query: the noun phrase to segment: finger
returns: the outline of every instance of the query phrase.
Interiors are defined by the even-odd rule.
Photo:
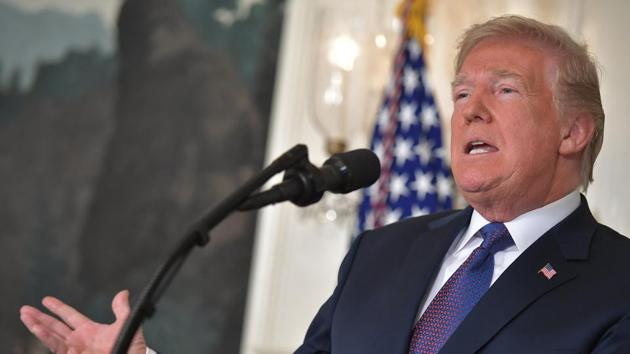
[[[52,312],[58,316],[72,328],[76,328],[87,322],[93,322],[75,309],[59,300],[53,297],[45,297],[42,301],[43,305],[46,307]]]
[[[24,314],[28,314],[34,316],[35,318],[38,314],[42,314],[42,312],[38,309],[34,307],[27,305],[25,305],[20,308],[20,315]]]
[[[39,324],[27,314],[21,316],[22,321],[26,326],[30,332],[34,335],[49,349],[54,353],[59,353],[64,352],[65,345],[64,340],[57,335],[49,331],[44,327]]]
[[[129,300],[129,290],[123,290],[116,294],[112,301],[112,309],[116,318],[116,322],[121,321],[125,321],[129,315],[130,311]]]
[[[120,322],[120,326],[126,320],[130,313],[129,296],[129,290],[123,290],[116,294],[112,302],[112,309],[114,313],[116,318],[116,322]],[[139,352],[144,353],[146,350],[146,344],[144,336],[141,328],[139,328],[134,335],[131,344],[129,352]]]
[[[35,325],[40,325],[44,327],[49,331],[57,334],[60,338],[64,339],[71,334],[72,330],[65,324],[57,319],[29,306],[23,306],[20,310],[20,317],[22,321],[27,327],[31,327]]]

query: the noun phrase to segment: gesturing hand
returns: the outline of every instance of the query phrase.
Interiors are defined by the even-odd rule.
[[[130,312],[128,298],[129,294],[127,290],[117,293],[112,302],[112,309],[116,319],[112,324],[103,324],[92,321],[70,306],[53,297],[45,297],[42,301],[43,305],[63,321],[46,314],[31,306],[23,306],[20,310],[20,318],[27,328],[46,346],[54,353],[59,354],[110,354],[118,334]],[[144,354],[146,350],[146,345],[141,329],[134,336],[128,354]]]

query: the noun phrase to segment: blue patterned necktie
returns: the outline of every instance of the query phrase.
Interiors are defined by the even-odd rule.
[[[483,237],[483,242],[470,255],[448,280],[439,291],[415,326],[409,348],[409,354],[422,354],[437,353],[466,316],[490,286],[494,268],[494,254],[512,245],[513,241],[506,227],[501,223],[490,223],[482,228],[478,233]]]

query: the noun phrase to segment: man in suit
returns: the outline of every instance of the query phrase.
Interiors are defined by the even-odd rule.
[[[342,264],[336,289],[317,314],[296,354],[331,353],[335,354],[474,353],[630,353],[630,240],[594,220],[584,197],[577,190],[592,181],[592,167],[602,144],[604,119],[596,68],[585,50],[559,28],[521,17],[500,17],[471,28],[463,37],[456,63],[456,75],[453,85],[454,112],[452,118],[451,160],[456,183],[470,206],[464,210],[410,219],[359,235]],[[106,353],[129,310],[125,291],[115,297],[112,307],[118,320],[111,325],[96,324],[57,299],[45,298],[44,305],[61,317],[63,323],[28,306],[21,310],[22,321],[41,340],[56,353]],[[144,353],[146,349],[142,335],[137,336],[130,353]]]
[[[410,219],[359,235],[342,264],[336,290],[316,315],[297,354],[331,353],[335,354],[474,353],[630,353],[630,240],[594,220],[585,198],[577,190],[592,181],[592,167],[602,143],[604,119],[596,68],[584,47],[576,43],[562,29],[522,17],[505,16],[474,26],[464,34],[456,61],[456,76],[452,85],[454,108],[452,119],[451,160],[455,181],[470,206],[464,210]]]

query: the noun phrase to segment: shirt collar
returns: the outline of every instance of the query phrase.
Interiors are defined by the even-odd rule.
[[[579,191],[575,190],[562,198],[540,208],[529,211],[504,224],[510,233],[519,252],[522,252],[532,244],[546,232],[578,208],[580,204],[580,196]],[[468,227],[464,232],[454,252],[458,252],[471,241],[479,230],[490,222],[474,210]]]

